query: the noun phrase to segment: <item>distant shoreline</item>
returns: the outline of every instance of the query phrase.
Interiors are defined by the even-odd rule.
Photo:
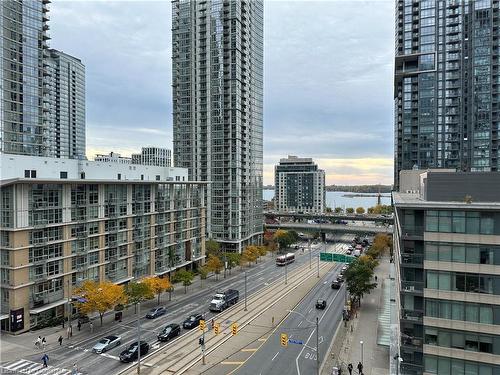
[[[350,194],[344,194],[341,196],[349,198],[362,197],[378,197],[378,193],[361,194],[357,193],[354,193]],[[380,194],[382,198],[383,197],[390,197],[390,195],[384,194]]]

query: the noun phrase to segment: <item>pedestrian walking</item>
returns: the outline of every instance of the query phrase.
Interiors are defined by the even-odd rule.
[[[41,343],[42,341],[41,336],[37,336],[39,337],[35,340],[34,344],[35,346],[35,348],[40,349],[41,347]]]
[[[45,353],[42,357],[43,367],[47,368],[48,366],[48,362],[49,358],[47,354]]]
[[[77,326],[79,332],[81,329],[81,321],[79,320]]]
[[[47,344],[46,339],[44,336],[42,339],[42,348],[45,350]]]
[[[91,320],[89,324],[90,330],[90,332],[93,333],[93,323]]]
[[[71,375],[77,375],[78,373],[78,369],[76,363],[75,363],[72,368],[72,370]]]
[[[60,335],[58,339],[58,341],[60,345],[61,347],[62,345],[63,339],[64,338]]]
[[[363,366],[363,365],[360,361],[357,366],[357,367],[359,374],[362,374]]]
[[[378,278],[375,274],[375,280],[377,283],[378,279]]]
[[[349,372],[349,375],[352,375],[353,366],[352,363],[349,363],[347,367]]]

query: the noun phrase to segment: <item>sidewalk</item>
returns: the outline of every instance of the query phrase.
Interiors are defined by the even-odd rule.
[[[380,259],[380,264],[375,270],[375,274],[378,279],[378,286],[369,294],[364,296],[361,302],[361,307],[358,311],[357,316],[353,318],[345,329],[343,322],[336,335],[342,340],[342,344],[332,345],[331,352],[323,368],[322,374],[327,375],[331,375],[333,366],[342,365],[342,374],[348,374],[347,367],[348,363],[353,363],[353,374],[358,374],[357,365],[363,359],[363,375],[381,375],[389,374],[389,347],[376,344],[379,336],[381,335],[379,324],[379,319],[384,310],[384,290],[389,284],[384,281],[389,278],[390,265],[388,256]]]
[[[110,311],[105,314],[103,318],[103,324],[101,328],[99,316],[93,316],[93,331],[91,334],[88,322],[83,324],[80,331],[78,331],[76,319],[72,321],[73,331],[72,338],[67,339],[67,321],[63,329],[62,325],[44,328],[39,330],[26,332],[16,336],[5,333],[1,333],[0,338],[0,347],[1,351],[0,362],[10,361],[20,359],[34,353],[49,352],[59,346],[58,340],[59,336],[63,336],[63,346],[68,346],[86,339],[97,338],[113,330],[116,325],[121,324],[130,324],[136,321],[137,317],[134,306],[129,306],[124,309],[121,323],[114,320],[115,315],[115,311]],[[169,292],[161,294],[160,304],[168,309],[195,295],[212,289],[214,291],[218,288],[217,285],[222,281],[235,278],[244,273],[245,269],[251,271],[263,263],[270,261],[274,261],[274,255],[270,253],[260,259],[258,264],[253,264],[251,268],[243,267],[232,268],[231,272],[227,270],[225,280],[223,272],[218,276],[218,280],[215,280],[215,275],[210,275],[206,280],[200,280],[199,276],[195,277],[186,294],[184,286],[181,283],[175,284],[175,288],[171,295],[171,301],[169,301]],[[157,306],[157,296],[153,299],[141,303],[141,315],[144,316],[149,309]],[[34,342],[38,336],[45,337],[47,341],[46,351],[35,349]]]

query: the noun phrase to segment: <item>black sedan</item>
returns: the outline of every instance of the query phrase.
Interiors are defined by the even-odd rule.
[[[200,321],[204,319],[203,318],[202,314],[193,314],[187,319],[183,322],[183,328],[186,329],[190,329],[194,328],[199,325]]]
[[[332,280],[331,287],[333,289],[340,289],[342,284],[342,283],[336,280],[334,280],[333,282]]]
[[[165,314],[166,314],[166,311],[165,307],[157,307],[153,308],[146,314],[146,318],[151,319],[153,319]]]
[[[316,308],[319,309],[325,309],[326,307],[326,301],[321,299],[318,299],[316,303]]]
[[[163,330],[157,336],[158,340],[164,342],[164,341],[168,341],[173,338],[180,335],[181,329],[179,325],[177,324],[170,324],[166,326],[165,326]]]
[[[138,346],[139,348],[138,342],[134,342],[125,350],[120,353],[119,357],[121,362],[130,362],[134,361],[138,359],[138,353],[139,355]],[[144,341],[140,341],[140,353],[141,357],[147,354],[149,350],[149,345],[148,343]]]

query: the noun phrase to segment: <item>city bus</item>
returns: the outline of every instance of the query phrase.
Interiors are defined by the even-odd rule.
[[[279,255],[276,259],[276,265],[279,266],[284,266],[295,261],[295,255],[292,253],[287,253],[287,254],[280,256]]]

